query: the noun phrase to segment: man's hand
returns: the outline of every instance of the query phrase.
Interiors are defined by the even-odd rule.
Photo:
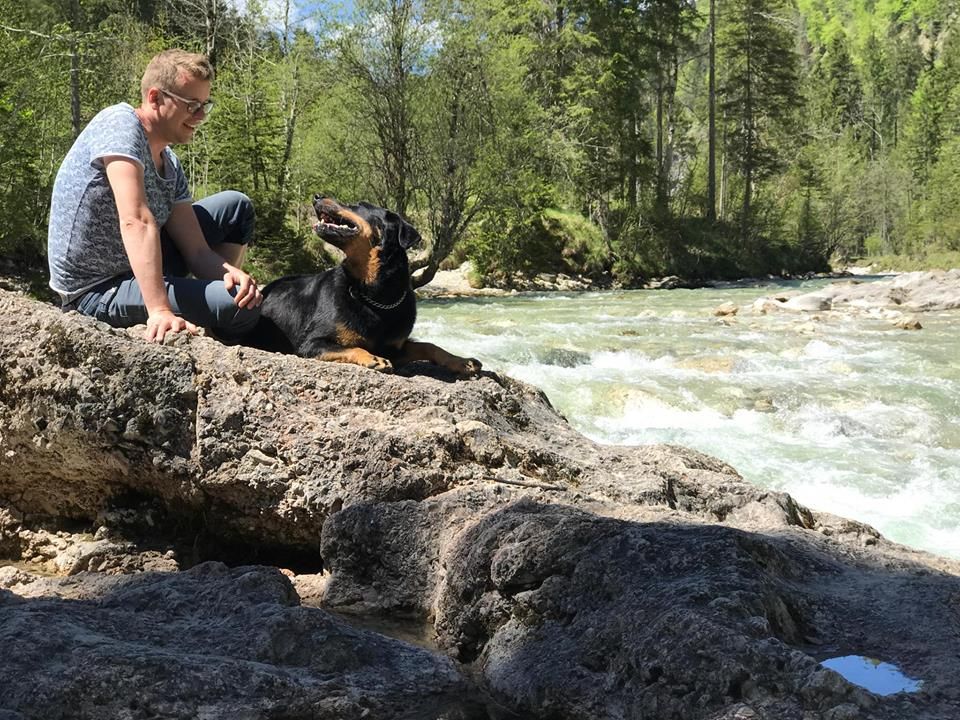
[[[180,332],[185,330],[191,334],[196,334],[200,331],[197,326],[168,310],[162,310],[151,313],[148,317],[146,330],[144,336],[147,341],[162,343],[166,335]]]
[[[247,273],[229,264],[223,264],[227,271],[223,277],[224,284],[227,291],[231,291],[234,287],[238,287],[234,300],[235,304],[241,308],[251,309],[260,305],[263,299],[262,295],[254,279]]]

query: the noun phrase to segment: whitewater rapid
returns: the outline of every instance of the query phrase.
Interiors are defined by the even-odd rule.
[[[783,290],[810,290],[824,284],[818,281],[720,289],[531,294],[500,298],[421,301],[415,337],[482,360],[486,369],[501,372],[540,387],[572,425],[598,442],[631,445],[666,442],[692,447],[723,459],[756,485],[788,492],[806,506],[867,522],[895,541],[951,557],[960,557],[960,366],[955,359],[960,356],[960,311],[924,314],[922,331],[898,330],[888,321],[849,314],[754,314],[748,310],[754,299]],[[739,315],[725,322],[711,311],[727,300],[741,307]]]

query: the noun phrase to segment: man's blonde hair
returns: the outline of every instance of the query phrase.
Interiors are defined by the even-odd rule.
[[[154,56],[146,67],[141,82],[141,95],[145,101],[149,88],[154,87],[173,91],[177,86],[182,75],[187,75],[190,79],[213,80],[214,71],[210,61],[205,55],[187,52],[179,49],[168,49]]]

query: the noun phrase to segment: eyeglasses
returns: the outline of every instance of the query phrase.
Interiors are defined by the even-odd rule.
[[[202,109],[205,116],[210,113],[214,105],[214,101],[210,99],[203,101],[185,98],[174,93],[166,89],[158,88],[159,91],[171,97],[184,103],[188,112],[192,115],[196,114]]]

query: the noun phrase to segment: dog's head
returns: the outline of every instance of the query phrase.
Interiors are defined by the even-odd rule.
[[[343,206],[334,198],[318,194],[314,196],[313,205],[318,221],[314,229],[319,237],[343,251],[349,256],[361,252],[367,252],[372,248],[388,248],[399,247],[405,250],[418,244],[421,239],[419,232],[398,214],[392,211],[363,202],[357,205]]]

